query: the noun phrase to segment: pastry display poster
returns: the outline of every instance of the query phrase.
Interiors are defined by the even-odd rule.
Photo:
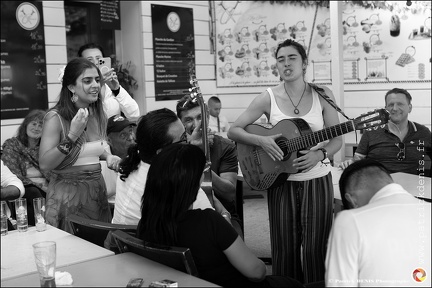
[[[277,44],[287,39],[292,39],[302,44],[305,48],[309,59],[306,77],[307,81],[318,83],[331,83],[331,45],[330,8],[313,5],[301,5],[292,1],[279,2],[275,1],[215,1],[216,53],[216,74],[218,87],[266,86],[278,84],[280,80],[274,54]],[[431,82],[431,2],[413,1],[411,6],[406,6],[406,1],[393,1],[391,9],[383,9],[364,7],[346,2],[343,6],[342,22],[343,36],[344,80],[348,84],[379,82]]]

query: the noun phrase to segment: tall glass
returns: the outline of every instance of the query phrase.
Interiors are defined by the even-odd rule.
[[[45,215],[45,210],[46,212],[45,205],[45,198],[41,197],[33,199],[33,203],[35,222],[36,230],[39,232],[44,231],[46,230]]]
[[[6,209],[7,205],[6,201],[1,201],[1,208],[0,212],[1,220],[1,236],[3,236],[7,235],[8,231],[8,227]]]
[[[36,264],[38,271],[40,279],[40,287],[56,287],[55,279],[56,257],[56,242],[52,241],[46,241],[33,244],[33,250]]]
[[[27,203],[25,198],[20,198],[15,200],[15,208],[17,220],[17,230],[20,232],[26,232],[28,229],[28,224],[27,207]]]

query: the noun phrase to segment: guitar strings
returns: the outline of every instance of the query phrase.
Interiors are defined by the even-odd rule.
[[[310,134],[305,135],[291,139],[283,141],[280,145],[278,145],[281,149],[290,148],[287,152],[294,152],[312,145],[304,145],[309,143],[317,142],[316,138],[318,139],[318,143],[321,142],[319,138],[319,134],[326,134],[325,137],[330,131],[330,138],[323,140],[324,141],[333,138],[333,131],[336,136],[337,137],[350,132],[348,128],[351,128],[347,125],[352,123],[350,122],[346,122],[340,124],[329,127],[321,131],[317,131]],[[258,152],[259,155],[268,154],[261,148]],[[341,133],[342,134],[338,135],[338,129]],[[322,135],[320,136],[324,139]]]

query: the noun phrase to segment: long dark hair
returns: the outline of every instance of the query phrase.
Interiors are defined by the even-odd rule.
[[[78,111],[78,109],[71,100],[73,94],[68,87],[70,85],[75,85],[78,78],[85,70],[95,68],[99,75],[100,79],[102,79],[101,73],[95,64],[84,58],[75,58],[66,65],[62,81],[62,86],[57,104],[49,110],[56,110],[66,121],[70,122]],[[103,108],[102,98],[100,94],[96,102],[90,104],[89,109],[92,109],[96,117],[99,128],[99,133],[104,140],[106,136],[107,118]],[[68,127],[64,134],[68,135]]]
[[[36,109],[29,112],[19,127],[17,133],[17,138],[24,146],[28,147],[29,143],[28,142],[27,127],[31,121],[37,121],[41,123],[43,122],[43,119],[46,113],[44,110]],[[40,137],[38,140],[38,146],[40,143]]]
[[[146,241],[164,245],[176,246],[177,242],[176,232],[178,219],[188,210],[195,200],[200,188],[200,180],[205,166],[206,160],[204,153],[199,147],[189,144],[172,144],[163,149],[155,158],[149,169],[143,196],[141,210],[142,216],[138,228],[138,237]]]
[[[120,164],[120,170],[121,172],[120,179],[124,181],[128,177],[130,173],[137,169],[141,160],[146,163],[151,164],[153,159],[157,152],[157,150],[173,142],[172,136],[168,135],[168,130],[171,124],[179,120],[173,111],[166,108],[156,110],[151,111],[141,117],[138,121],[136,132],[136,144],[131,145],[128,149],[128,153],[127,155]]]

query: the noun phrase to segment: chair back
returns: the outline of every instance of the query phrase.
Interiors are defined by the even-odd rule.
[[[68,215],[66,219],[67,222],[70,227],[72,234],[83,239],[102,247],[106,248],[118,254],[119,252],[116,245],[114,241],[111,240],[111,235],[107,237],[110,231],[119,230],[135,235],[137,229],[137,225],[128,225],[116,224],[105,222],[84,218],[80,216],[76,215]]]
[[[170,246],[163,246],[147,242],[128,234],[123,231],[112,231],[112,236],[117,244],[120,253],[131,252],[142,256],[151,260],[165,265],[188,274],[198,277],[198,272],[193,259],[191,252],[189,248]]]

